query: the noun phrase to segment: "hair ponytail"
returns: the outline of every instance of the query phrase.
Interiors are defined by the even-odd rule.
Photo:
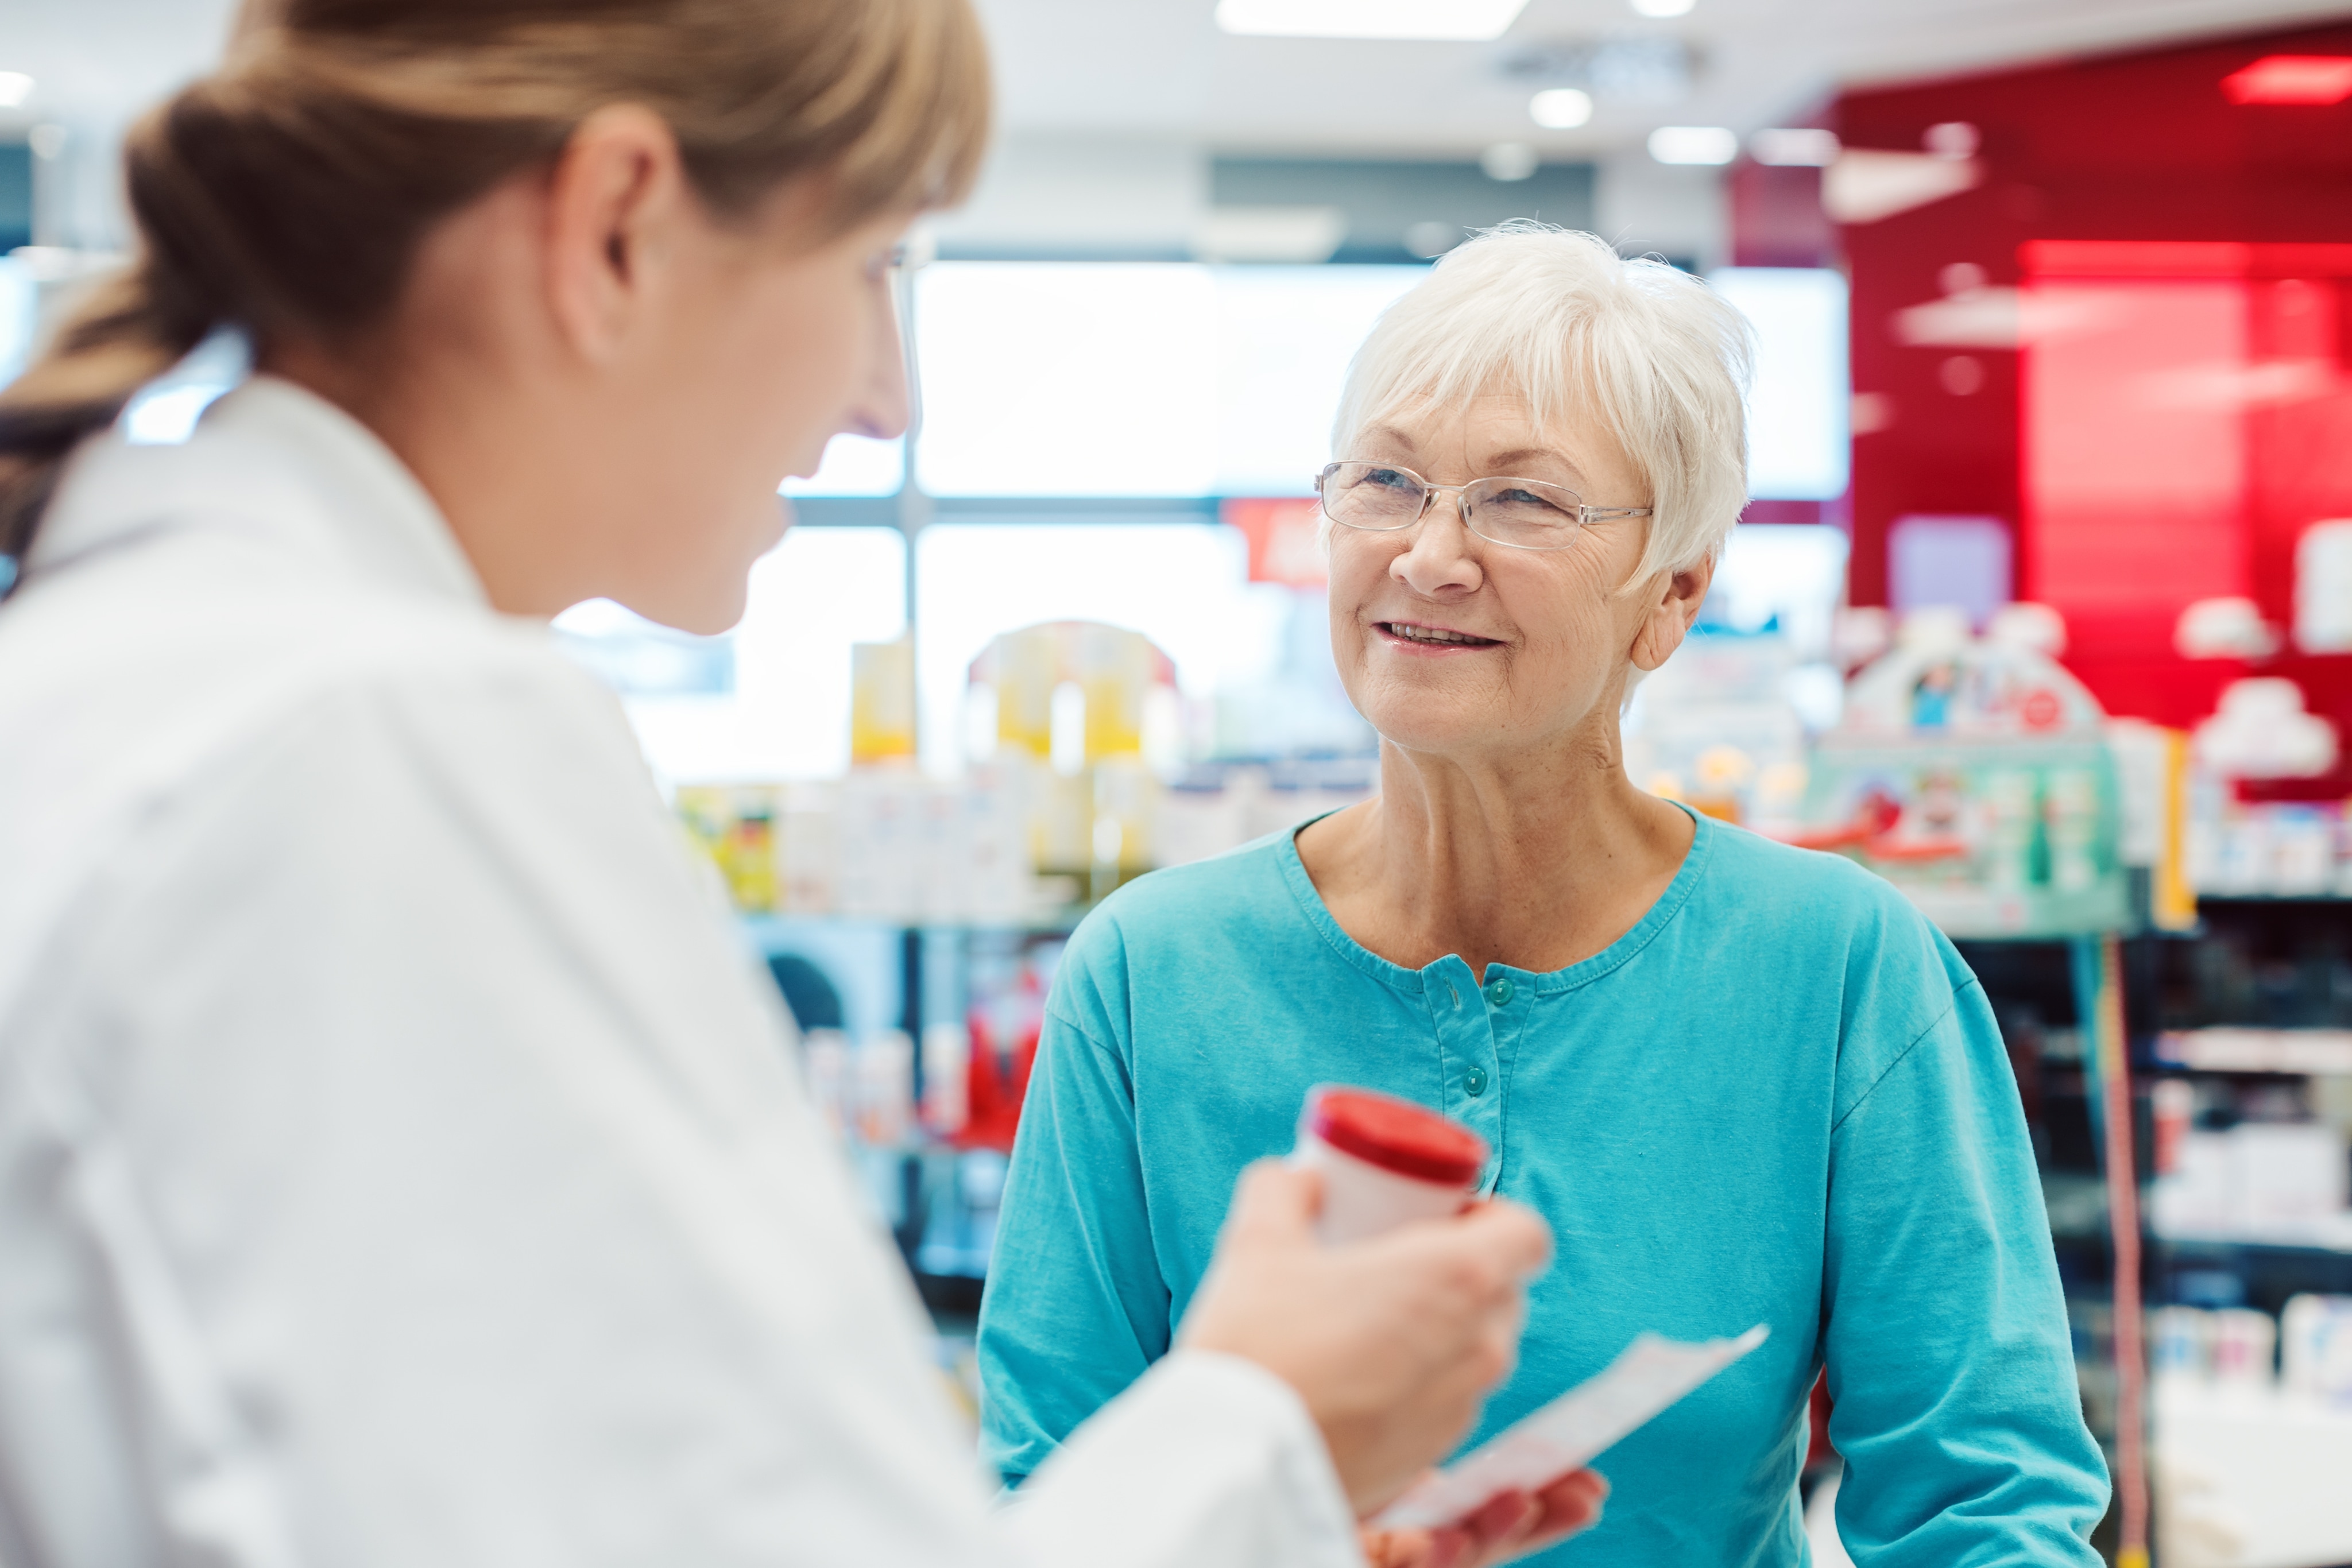
[[[608,103],[642,103],[668,122],[697,193],[720,216],[742,216],[784,180],[821,174],[827,222],[838,232],[892,210],[915,211],[960,200],[974,179],[988,131],[990,92],[984,48],[970,0],[250,0],[227,64],[144,120],[126,144],[126,185],[141,246],[133,270],[96,288],[22,376],[0,391],[0,553],[23,559],[72,448],[115,420],[135,392],[223,325],[246,329],[259,352],[291,337],[331,345],[375,323],[394,303],[418,246],[434,225],[506,179],[558,154],[581,120]]]
[[[98,284],[61,326],[48,350],[0,392],[0,555],[22,559],[66,459],[83,437],[110,426],[140,387],[168,369],[205,338],[215,323],[206,313],[169,298],[176,290],[158,289],[144,267]]]

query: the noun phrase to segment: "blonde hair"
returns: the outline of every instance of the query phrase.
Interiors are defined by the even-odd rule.
[[[1649,485],[1653,513],[1635,582],[1715,559],[1747,501],[1745,397],[1752,370],[1751,332],[1743,316],[1700,280],[1658,259],[1622,259],[1608,243],[1592,235],[1517,220],[1465,241],[1382,315],[1351,362],[1334,431],[1334,454],[1344,458],[1362,430],[1409,407],[1505,391],[1523,397],[1538,429],[1574,418],[1598,418]],[[1630,498],[1612,496],[1587,500],[1626,505]]]
[[[991,94],[983,41],[969,0],[250,0],[221,71],[189,87],[140,123],[125,144],[126,186],[141,244],[133,267],[93,293],[30,369],[0,392],[0,555],[23,556],[66,456],[84,436],[111,423],[132,393],[221,326],[244,329],[260,349],[286,335],[334,342],[378,321],[395,301],[421,239],[439,221],[517,172],[556,158],[581,120],[607,104],[640,103],[667,121],[695,190],[719,219],[742,219],[782,182],[815,177],[827,235],[892,212],[957,202],[972,183],[986,139]]]

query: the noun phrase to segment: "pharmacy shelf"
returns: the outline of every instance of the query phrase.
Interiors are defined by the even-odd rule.
[[[2159,1480],[2157,1544],[2160,1560],[2172,1568],[2319,1568],[2352,1561],[2352,1507],[2346,1506],[2345,1477],[2352,1476],[2352,1409],[2332,1407],[2263,1387],[2237,1387],[2165,1376],[2153,1385],[2152,1456]]]
[[[2158,1065],[2212,1072],[2308,1075],[2352,1074],[2352,1029],[2282,1029],[2223,1026],[2159,1033],[2155,1041],[2154,1055]]]

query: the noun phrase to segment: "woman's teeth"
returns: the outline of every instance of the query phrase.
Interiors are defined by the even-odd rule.
[[[1383,629],[1400,639],[1419,643],[1479,646],[1493,645],[1495,640],[1446,631],[1392,622],[1382,623]]]

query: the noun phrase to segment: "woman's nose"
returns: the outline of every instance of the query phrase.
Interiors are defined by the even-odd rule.
[[[906,357],[895,308],[877,312],[877,341],[872,347],[874,372],[850,410],[848,431],[880,439],[894,439],[905,434],[911,419],[911,398]]]
[[[1459,495],[1441,491],[1409,537],[1408,546],[1392,559],[1391,574],[1419,594],[1433,598],[1476,591],[1483,581],[1483,570],[1469,543],[1470,534],[1461,512]]]

